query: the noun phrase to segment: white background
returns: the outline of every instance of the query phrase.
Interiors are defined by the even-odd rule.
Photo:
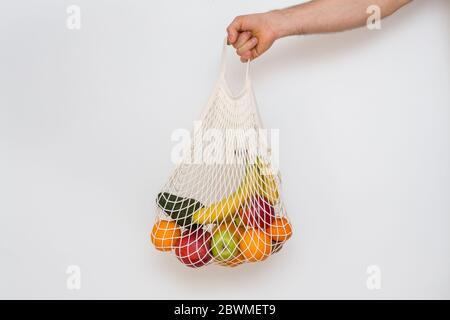
[[[185,267],[170,255],[157,252],[149,243],[149,233],[154,219],[154,197],[172,169],[170,135],[175,128],[191,128],[216,81],[224,29],[235,15],[287,6],[296,1],[106,1],[17,0],[0,2],[0,298],[288,298],[450,298],[450,187],[449,0],[417,0],[382,22],[382,30],[372,32],[364,28],[340,34],[288,38],[280,41],[251,67],[257,99],[266,127],[280,129],[284,198],[296,232],[282,252],[263,263],[246,265],[233,269],[214,267],[194,270]],[[79,264],[82,273],[81,290],[72,292],[66,288],[66,267]],[[72,3],[81,6],[81,30],[66,29],[66,7]],[[367,290],[367,266],[378,265],[383,273],[381,290]],[[242,76],[242,67],[232,54],[232,74]]]

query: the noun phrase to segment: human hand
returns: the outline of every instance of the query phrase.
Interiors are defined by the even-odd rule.
[[[276,29],[278,16],[273,10],[271,12],[246,15],[236,17],[227,28],[228,38],[227,36],[228,44],[233,45],[242,62],[246,62],[248,59],[252,60],[258,57],[268,50],[279,36]]]
[[[283,9],[261,13],[239,16],[234,19],[227,29],[228,37],[228,43],[233,46],[243,62],[257,58],[271,47],[275,40],[286,36],[335,32],[342,31],[366,25],[367,21],[367,9],[369,5],[375,5],[381,8],[382,18],[389,15],[412,0],[405,0],[388,1],[384,0],[342,0],[338,1],[332,0],[316,0]]]

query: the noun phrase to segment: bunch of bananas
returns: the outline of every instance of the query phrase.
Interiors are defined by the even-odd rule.
[[[208,207],[202,207],[193,213],[192,222],[198,224],[204,224],[217,223],[225,220],[237,212],[240,207],[253,195],[258,194],[266,198],[272,205],[278,202],[279,194],[275,176],[269,173],[269,166],[258,157],[257,156],[255,164],[248,165],[245,176],[243,180],[235,192],[223,199],[215,203]]]

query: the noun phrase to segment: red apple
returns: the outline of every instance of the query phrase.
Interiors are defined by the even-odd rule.
[[[266,198],[257,195],[248,200],[244,205],[239,211],[239,216],[243,224],[254,228],[258,227],[259,228],[264,229],[271,225],[273,219],[275,215],[274,207],[270,203]]]
[[[187,230],[182,234],[178,245],[175,249],[175,253],[179,260],[189,267],[200,267],[208,263],[212,259],[211,252],[211,247],[210,242],[211,238],[211,234],[201,228],[193,230]]]

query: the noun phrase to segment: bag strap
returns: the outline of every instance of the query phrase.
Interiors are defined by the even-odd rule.
[[[227,41],[227,37],[225,37],[223,44],[222,52],[221,56],[220,73],[221,76],[224,76],[226,71],[227,65],[227,48],[228,46]],[[249,74],[250,58],[246,63],[245,81],[247,84],[250,80]]]

